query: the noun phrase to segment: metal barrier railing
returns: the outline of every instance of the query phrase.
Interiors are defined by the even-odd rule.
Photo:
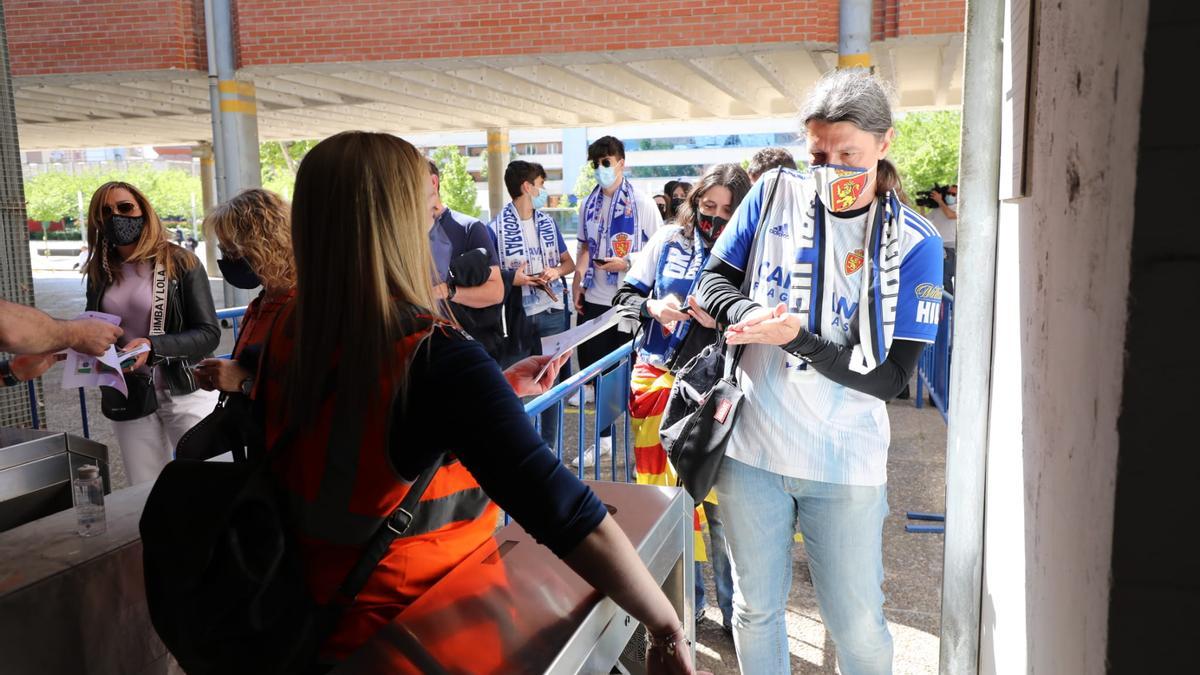
[[[934,343],[923,351],[918,364],[916,407],[922,408],[924,404],[924,389],[928,389],[930,398],[944,419],[948,421],[949,379],[951,358],[953,349],[954,297],[950,292],[943,292],[941,306],[941,315]]]
[[[578,476],[584,479],[587,464],[585,440],[586,418],[586,398],[583,386],[595,382],[595,423],[592,430],[592,445],[595,449],[592,479],[601,480],[601,432],[606,429],[614,432],[619,420],[624,417],[623,475],[618,479],[617,456],[614,448],[610,470],[610,480],[628,482],[633,481],[630,435],[631,431],[628,407],[633,356],[633,345],[631,341],[575,374],[525,405],[525,410],[537,428],[541,430],[541,412],[553,409],[558,417],[557,436],[554,448],[557,457],[562,461],[566,399],[576,392],[581,395],[578,410]]]

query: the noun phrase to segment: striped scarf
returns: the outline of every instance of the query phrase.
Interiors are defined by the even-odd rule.
[[[553,218],[537,209],[532,212],[537,234],[537,250],[541,255],[530,256],[530,242],[526,241],[523,228],[515,205],[510,202],[489,226],[496,235],[501,269],[517,269],[522,263],[526,264],[525,274],[536,275],[559,265],[560,259],[557,225]],[[552,307],[557,304],[539,288],[525,285],[522,289],[523,306],[528,314],[544,305]],[[563,292],[563,283],[561,279],[555,281],[552,287],[556,295],[561,296]]]
[[[583,288],[590,288],[594,285],[597,266],[594,261],[598,258],[627,257],[630,253],[640,249],[641,239],[637,230],[637,215],[632,183],[624,177],[620,185],[612,197],[609,217],[606,221],[602,212],[603,194],[598,184],[585,200],[583,230],[588,236],[589,257],[592,263],[584,273]],[[619,273],[605,272],[608,285],[616,285],[619,280]],[[594,231],[598,235],[593,239],[589,234]]]

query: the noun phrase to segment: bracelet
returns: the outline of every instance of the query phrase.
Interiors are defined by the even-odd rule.
[[[646,633],[649,646],[655,648],[664,648],[669,655],[674,655],[676,651],[676,646],[680,638],[683,638],[685,643],[687,642],[682,621],[678,627],[668,635],[664,637],[659,637],[654,635],[649,631]]]

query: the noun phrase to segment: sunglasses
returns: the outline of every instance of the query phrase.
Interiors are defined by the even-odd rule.
[[[116,212],[122,215],[128,215],[136,208],[136,204],[133,202],[125,201],[116,204]],[[113,210],[109,205],[104,205],[102,208],[103,215],[107,216],[113,214]]]
[[[600,160],[593,160],[592,163],[594,169],[602,166],[607,168],[612,166],[612,160],[606,157]]]

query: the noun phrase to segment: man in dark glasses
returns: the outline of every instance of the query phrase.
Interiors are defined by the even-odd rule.
[[[595,171],[598,185],[580,205],[580,225],[577,240],[576,271],[572,286],[574,305],[578,313],[577,323],[596,318],[611,308],[613,299],[632,263],[632,257],[662,224],[662,216],[651,194],[634,187],[625,175],[625,148],[620,139],[605,135],[588,146],[588,159]],[[629,340],[631,336],[614,327],[584,343],[578,349],[579,365],[583,368],[599,360]],[[612,446],[610,429],[601,432],[601,455],[610,455]],[[591,462],[594,450],[584,453]]]

